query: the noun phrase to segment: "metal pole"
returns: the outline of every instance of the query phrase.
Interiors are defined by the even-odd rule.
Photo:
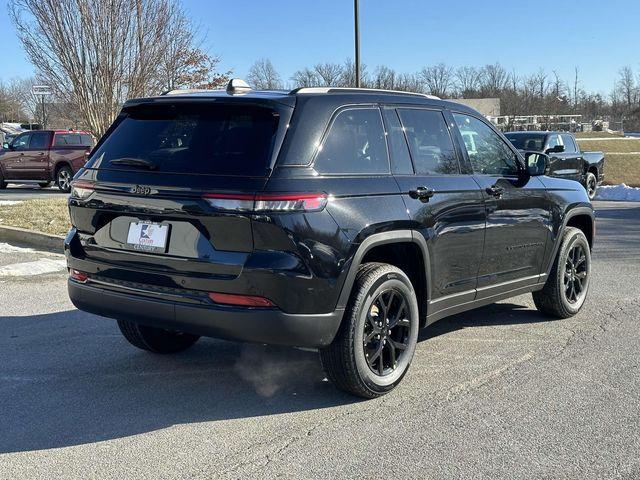
[[[355,77],[356,87],[359,88],[361,87],[360,71],[360,50],[359,27],[359,0],[354,0],[354,5],[355,39]]]

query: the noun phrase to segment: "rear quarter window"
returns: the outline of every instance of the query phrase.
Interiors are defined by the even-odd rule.
[[[237,105],[217,105],[209,104],[191,104],[145,105],[132,108],[125,113],[113,131],[93,154],[87,168],[114,169],[147,168],[151,171],[167,173],[179,173],[250,176],[265,176],[268,171],[274,138],[279,122],[279,115],[269,108]]]
[[[349,108],[339,112],[335,117],[323,142],[318,151],[314,165],[315,170],[324,174],[378,174],[389,173],[389,161],[381,115],[379,108]]]

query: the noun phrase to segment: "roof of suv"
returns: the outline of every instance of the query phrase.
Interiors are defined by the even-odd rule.
[[[284,104],[294,108],[298,97],[324,96],[334,99],[343,98],[351,103],[357,98],[366,102],[378,102],[404,104],[422,104],[436,106],[444,106],[463,111],[476,112],[472,109],[462,104],[442,100],[438,97],[421,93],[380,89],[333,87],[302,87],[290,91],[284,90],[253,90],[248,88],[236,91],[230,88],[215,90],[175,90],[167,92],[160,96],[154,97],[128,100],[125,104],[127,106],[143,102],[171,98],[207,98],[218,99],[243,98],[248,100],[269,101]]]

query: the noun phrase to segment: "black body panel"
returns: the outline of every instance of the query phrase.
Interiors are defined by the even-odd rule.
[[[371,91],[308,92],[292,93],[252,93],[236,97],[225,94],[201,94],[129,102],[127,107],[158,102],[233,102],[275,108],[286,121],[274,134],[271,167],[265,176],[253,177],[222,175],[172,174],[136,168],[102,169],[92,161],[75,179],[91,186],[91,194],[85,198],[71,197],[69,204],[73,226],[64,243],[69,267],[89,275],[86,283],[69,280],[70,297],[78,308],[109,317],[126,319],[153,326],[246,341],[317,347],[329,344],[338,329],[359,265],[368,258],[386,258],[390,245],[408,247],[400,252],[417,252],[412,271],[425,325],[445,316],[542,287],[552,263],[563,228],[574,214],[593,222],[593,210],[582,186],[558,178],[474,174],[461,135],[457,133],[449,109],[477,116],[476,112],[466,107],[423,96]],[[321,172],[315,163],[336,113],[346,106],[385,110],[383,161],[389,162],[389,173],[345,174]],[[409,141],[400,133],[391,149],[389,111],[409,107],[442,111],[449,127],[459,171],[453,174],[412,173],[416,158],[409,155]],[[315,194],[327,197],[326,207],[306,210],[222,211],[206,200],[208,194],[254,199],[276,195]],[[127,242],[131,223],[144,222],[169,226],[167,244],[163,251],[141,251]],[[208,297],[211,292],[262,297],[272,302],[273,308],[254,308],[216,304]],[[357,153],[368,161],[374,159],[369,140]],[[367,131],[368,125],[352,129],[356,143]],[[497,197],[486,192],[496,186],[502,189]],[[432,152],[419,145],[427,159]]]

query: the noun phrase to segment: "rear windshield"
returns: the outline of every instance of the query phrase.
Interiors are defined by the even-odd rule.
[[[546,135],[542,134],[533,134],[529,135],[525,134],[510,134],[505,134],[505,135],[515,148],[521,150],[532,150],[541,151],[543,150],[546,138]]]
[[[113,131],[93,154],[88,168],[113,169],[143,169],[166,173],[183,173],[248,176],[263,176],[267,174],[279,117],[275,111],[264,107],[217,105],[209,104],[176,104],[139,106],[129,109],[123,116]]]

